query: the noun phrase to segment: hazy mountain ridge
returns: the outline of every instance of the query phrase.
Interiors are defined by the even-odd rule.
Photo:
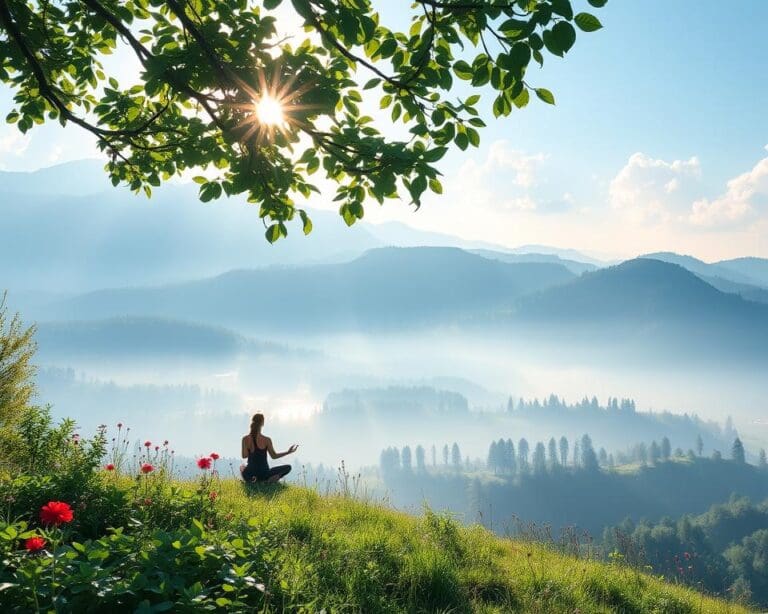
[[[521,317],[538,319],[547,318],[564,319],[573,321],[596,320],[612,321],[618,318],[638,320],[673,319],[677,320],[755,317],[768,321],[768,307],[747,301],[738,296],[722,292],[681,266],[650,258],[640,258],[583,275],[577,279],[560,287],[548,289],[519,301],[516,314]]]
[[[178,355],[190,358],[195,356],[208,357],[232,356],[243,353],[252,354],[289,354],[291,350],[278,344],[250,339],[225,328],[178,320],[147,317],[118,317],[102,320],[85,320],[41,322],[37,324],[35,336],[40,356],[45,359],[58,355],[70,358],[83,355],[94,356],[150,357]]]
[[[128,288],[95,292],[56,304],[52,310],[58,318],[99,318],[123,315],[146,315],[181,318],[230,325],[236,324],[258,329],[264,327],[318,328],[384,326],[406,326],[452,320],[458,315],[508,307],[519,296],[573,279],[574,275],[560,264],[534,263],[510,264],[487,259],[455,248],[381,248],[367,252],[352,262],[301,267],[274,267],[257,270],[234,271],[209,279],[152,288]]]
[[[499,251],[534,251],[527,246],[513,249],[480,241],[469,241],[448,234],[424,231],[399,222],[373,224],[362,220],[349,229],[334,210],[308,208],[315,226],[310,236],[304,237],[298,224],[289,224],[289,236],[272,245],[267,242],[257,208],[239,199],[223,199],[205,204],[198,200],[197,185],[175,181],[154,191],[151,201],[122,187],[112,187],[100,161],[86,159],[26,173],[0,172],[0,198],[3,202],[4,226],[8,231],[0,247],[0,278],[3,287],[14,291],[83,292],[107,288],[174,283],[218,275],[233,270],[278,265],[304,265],[348,261],[377,246],[446,246]],[[572,250],[542,247],[537,251],[567,252],[573,260],[585,262],[590,259]],[[543,258],[531,257],[536,261],[552,261],[546,253]]]

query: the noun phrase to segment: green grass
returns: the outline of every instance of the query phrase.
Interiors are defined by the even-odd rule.
[[[565,556],[543,546],[499,538],[480,527],[463,528],[449,518],[428,512],[417,518],[378,505],[340,496],[324,496],[306,488],[278,486],[248,488],[232,479],[222,482],[219,503],[226,514],[249,519],[255,531],[262,530],[278,537],[279,553],[272,562],[269,582],[281,582],[281,594],[290,594],[290,603],[309,603],[308,611],[369,612],[559,612],[652,613],[745,612],[741,607],[704,596],[692,590],[645,575],[618,564],[606,564]]]

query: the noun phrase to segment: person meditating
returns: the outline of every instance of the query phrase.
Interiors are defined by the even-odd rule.
[[[255,413],[252,419],[249,433],[242,438],[242,457],[247,459],[247,465],[240,466],[242,478],[247,482],[265,482],[274,483],[286,476],[291,470],[291,465],[287,464],[270,468],[267,459],[267,452],[273,460],[289,455],[297,450],[298,444],[293,444],[287,451],[278,453],[274,449],[271,439],[261,433],[264,423],[264,416],[260,413]]]

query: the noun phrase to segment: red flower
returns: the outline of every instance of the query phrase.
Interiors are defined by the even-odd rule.
[[[113,463],[109,463],[104,466],[106,471],[113,471],[115,470],[115,466]]]
[[[210,469],[212,462],[211,458],[207,457],[203,457],[197,460],[197,465],[201,470],[205,470]]]
[[[215,501],[217,499],[218,495],[219,494],[215,491],[213,491],[209,493],[209,497],[211,501]]]
[[[120,421],[119,423],[117,423],[118,430],[119,429],[121,429],[123,425]]]
[[[145,474],[151,473],[154,469],[153,465],[152,465],[148,463],[145,463],[141,465],[141,472]]]
[[[144,446],[148,448],[152,446],[151,441],[148,440],[144,442]]]
[[[63,523],[70,523],[73,519],[73,514],[71,506],[65,502],[51,501],[42,507],[40,513],[40,519],[43,524],[54,525],[58,526]]]
[[[34,536],[27,539],[24,544],[26,550],[32,553],[37,552],[41,550],[46,547],[46,542],[44,538],[38,536]]]
[[[218,453],[213,452],[213,453],[210,454],[210,458],[214,461],[218,460],[220,457]]]
[[[159,446],[156,445],[154,449],[156,450],[154,451],[159,451]]]

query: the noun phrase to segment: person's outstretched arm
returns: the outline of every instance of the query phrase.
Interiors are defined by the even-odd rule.
[[[247,458],[249,453],[247,443],[247,437],[242,438],[241,447],[242,445],[241,452],[242,458]]]
[[[277,459],[288,455],[292,453],[297,449],[298,445],[294,444],[286,451],[279,453],[275,451],[272,443],[271,438],[267,438],[267,449],[272,459]]]

